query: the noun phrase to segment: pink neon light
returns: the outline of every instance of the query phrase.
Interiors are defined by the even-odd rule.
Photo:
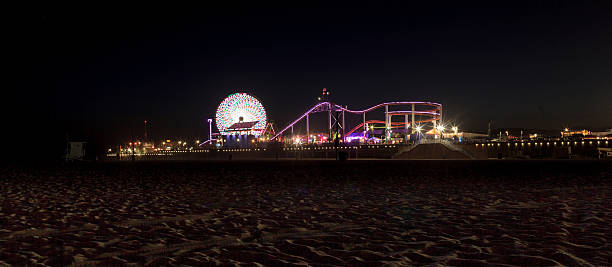
[[[347,112],[355,114],[359,114],[366,113],[370,111],[374,110],[383,106],[402,105],[410,105],[408,104],[423,105],[434,106],[439,110],[442,106],[441,104],[432,102],[410,101],[400,102],[387,102],[379,104],[363,110],[350,110],[334,103],[334,110],[338,110]],[[332,104],[328,102],[321,102],[314,106],[298,118],[276,134],[275,136],[270,139],[270,141],[275,140],[275,139],[304,118],[308,115],[314,113],[314,110],[322,106],[327,106],[330,110]],[[441,115],[433,111],[414,111],[414,114],[421,115],[429,115],[436,116]],[[406,114],[412,114],[412,111],[392,111],[387,113],[390,114],[399,113]]]

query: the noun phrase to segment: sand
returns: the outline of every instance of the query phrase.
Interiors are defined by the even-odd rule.
[[[552,161],[367,161],[351,162],[283,161],[235,162],[168,162],[93,164],[50,166],[3,166],[0,190],[0,265],[82,266],[99,265],[170,266],[174,265],[319,266],[443,265],[462,266],[609,266],[612,248],[610,244],[612,213],[611,181],[612,169],[610,162]]]

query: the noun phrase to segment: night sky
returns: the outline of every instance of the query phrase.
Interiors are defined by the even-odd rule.
[[[358,110],[384,101],[421,100],[443,103],[445,119],[456,121],[464,130],[486,131],[488,121],[493,120],[496,127],[525,127],[555,129],[566,127],[612,127],[612,7],[603,0],[584,5],[581,1],[528,1],[522,4],[501,3],[467,6],[437,2],[429,6],[395,6],[355,9],[346,7],[336,8],[279,9],[257,7],[160,9],[101,9],[90,7],[78,11],[56,7],[30,12],[15,21],[23,63],[17,67],[37,69],[29,72],[21,90],[26,96],[37,95],[29,104],[44,123],[42,132],[49,138],[72,136],[109,144],[127,141],[130,134],[141,135],[143,120],[150,121],[152,136],[159,138],[175,136],[194,137],[207,135],[207,118],[213,117],[217,106],[226,95],[235,92],[248,92],[259,98],[278,127],[284,125],[312,106],[323,87],[331,88],[335,102]]]

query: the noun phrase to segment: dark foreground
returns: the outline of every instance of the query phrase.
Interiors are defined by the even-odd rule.
[[[281,161],[235,162],[154,162],[70,165],[58,167],[36,167],[14,166],[0,169],[0,264],[25,265],[216,265],[325,265],[358,266],[399,265],[543,266],[563,264],[568,266],[609,265],[612,255],[610,241],[612,214],[611,180],[612,164],[608,161],[359,161],[345,163],[310,161]]]

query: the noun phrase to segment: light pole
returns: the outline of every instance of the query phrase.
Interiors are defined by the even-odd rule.
[[[147,126],[147,120],[144,120],[144,141],[146,142],[148,141]]]
[[[209,119],[207,120],[209,124],[209,142],[212,142],[212,119]]]

